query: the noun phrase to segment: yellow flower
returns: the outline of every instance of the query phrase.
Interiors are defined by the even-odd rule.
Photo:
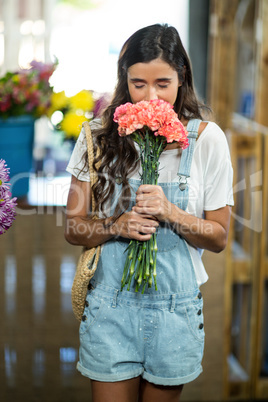
[[[17,84],[18,82],[19,84],[19,75],[18,74],[14,74],[12,77],[12,81]]]
[[[78,93],[70,98],[70,104],[71,108],[75,110],[77,109],[81,109],[84,111],[92,111],[94,107],[94,100],[91,92],[86,90],[83,90]]]
[[[78,115],[74,112],[69,112],[65,114],[64,118],[61,123],[61,129],[65,134],[67,138],[72,138],[72,137],[76,138],[78,137],[82,127],[82,123],[87,120],[84,115]]]
[[[56,93],[54,91],[51,97],[51,108],[55,111],[57,110],[61,110],[67,107],[69,102],[69,98],[66,96],[64,91],[63,91]]]

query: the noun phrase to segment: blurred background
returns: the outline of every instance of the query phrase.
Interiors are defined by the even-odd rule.
[[[183,401],[241,401],[268,400],[268,243],[267,239],[268,219],[267,209],[268,201],[268,0],[145,0],[0,0],[0,158],[5,159],[10,169],[12,195],[17,198],[16,219],[6,233],[0,235],[0,401],[54,401],[77,402],[90,401],[90,382],[76,371],[78,352],[78,323],[73,316],[71,306],[71,287],[80,248],[67,244],[63,237],[66,200],[71,176],[65,172],[82,121],[98,116],[109,100],[116,82],[117,59],[121,46],[134,31],[149,24],[165,22],[176,27],[191,58],[195,85],[199,97],[213,109],[213,118],[225,132],[229,143],[234,171],[234,188],[235,200],[227,249],[219,255],[205,252],[203,257],[210,279],[203,287],[206,341],[202,375],[195,381],[185,386],[182,397]]]

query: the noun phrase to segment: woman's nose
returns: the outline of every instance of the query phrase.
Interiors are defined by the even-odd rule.
[[[158,99],[158,97],[156,89],[153,87],[148,87],[147,93],[146,96],[146,100],[148,101]]]

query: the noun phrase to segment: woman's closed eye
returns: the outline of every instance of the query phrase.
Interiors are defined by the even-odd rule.
[[[135,83],[134,85],[136,89],[140,89],[145,87],[145,84],[137,84]],[[168,88],[168,84],[167,83],[165,84],[157,84],[160,89],[163,89]]]

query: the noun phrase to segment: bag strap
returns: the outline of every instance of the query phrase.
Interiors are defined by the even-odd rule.
[[[97,180],[97,176],[96,172],[93,167],[94,155],[93,140],[90,125],[88,121],[84,121],[82,125],[85,131],[86,137],[87,146],[88,158],[88,165],[89,169],[90,179],[91,189]],[[95,212],[95,200],[92,191],[92,195],[91,206],[92,212]]]

